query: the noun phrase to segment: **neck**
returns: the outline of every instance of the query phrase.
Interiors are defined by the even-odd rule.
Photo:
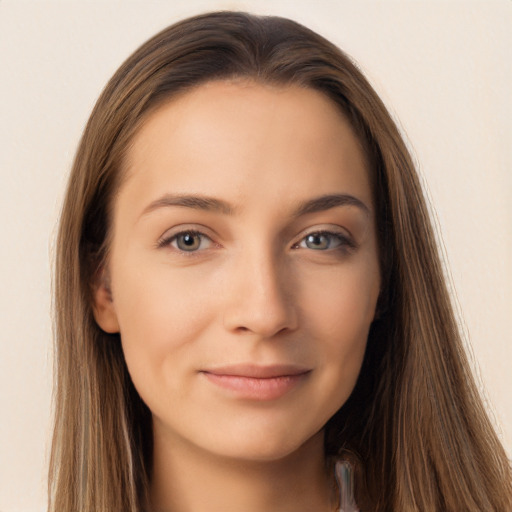
[[[150,493],[152,511],[157,512],[256,512],[305,512],[313,510],[320,512],[330,512],[334,510],[335,494],[333,487],[331,472],[326,466],[323,451],[323,433],[321,432],[309,440],[296,451],[278,460],[256,461],[227,458],[207,452],[182,440],[173,439],[171,444],[163,436],[155,436],[153,468]]]

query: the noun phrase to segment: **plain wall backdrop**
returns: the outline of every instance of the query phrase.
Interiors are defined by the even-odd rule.
[[[0,0],[0,260],[1,264],[0,321],[3,326],[0,341],[0,512],[35,512],[45,510],[45,484],[49,442],[52,370],[50,302],[52,248],[65,182],[82,129],[98,95],[114,71],[133,50],[159,30],[181,18],[208,10],[232,9],[288,16],[323,34],[355,58],[398,121],[416,159],[444,244],[445,260],[460,318],[489,408],[508,451],[512,454],[512,334],[509,326],[512,312],[512,103],[509,95],[512,88],[512,1],[456,1],[272,0],[219,1],[183,0],[122,2],[73,0],[59,2]]]

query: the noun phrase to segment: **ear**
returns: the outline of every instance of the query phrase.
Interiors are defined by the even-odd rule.
[[[120,330],[111,290],[109,272],[105,269],[101,269],[98,273],[98,277],[93,285],[93,311],[94,317],[99,327],[104,331],[112,334],[119,333]]]

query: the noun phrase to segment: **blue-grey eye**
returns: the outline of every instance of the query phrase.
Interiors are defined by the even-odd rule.
[[[302,240],[299,246],[304,247],[315,250],[322,250],[333,249],[343,244],[345,240],[342,236],[335,233],[326,232],[310,233]]]
[[[171,244],[178,249],[182,251],[191,252],[199,250],[200,248],[204,248],[205,243],[210,240],[203,234],[191,231],[176,234],[173,238]]]

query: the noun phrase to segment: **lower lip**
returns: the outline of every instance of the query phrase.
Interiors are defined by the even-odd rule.
[[[205,372],[202,372],[208,380],[217,386],[231,392],[238,398],[265,401],[275,400],[285,395],[306,379],[310,372],[307,372],[295,375],[280,376],[268,378],[258,378],[233,375],[222,375]]]

